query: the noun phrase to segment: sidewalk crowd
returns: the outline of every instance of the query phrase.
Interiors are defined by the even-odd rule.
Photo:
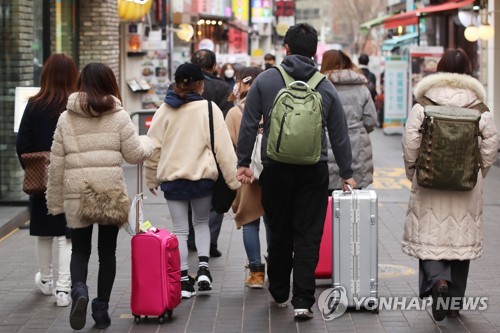
[[[94,328],[120,332],[149,330],[233,332],[338,331],[457,331],[487,332],[500,330],[498,291],[500,272],[491,255],[497,249],[494,219],[500,211],[497,189],[500,184],[500,170],[495,165],[499,141],[491,112],[482,108],[472,142],[482,135],[478,145],[464,158],[471,161],[473,180],[467,179],[466,192],[455,183],[447,190],[423,182],[429,177],[420,156],[420,142],[426,138],[427,110],[423,98],[442,106],[473,108],[486,99],[483,86],[471,76],[470,62],[461,50],[448,50],[438,64],[438,73],[423,79],[414,92],[417,99],[403,134],[401,159],[401,137],[382,135],[371,73],[366,72],[367,59],[360,56],[361,70],[344,51],[326,51],[320,71],[312,58],[316,53],[317,33],[309,24],[298,24],[289,28],[284,40],[287,55],[276,69],[225,66],[221,80],[213,75],[216,54],[207,50],[196,51],[190,64],[179,65],[161,108],[156,112],[147,136],[136,135],[127,112],[121,107],[121,96],[112,70],[104,64],[90,63],[77,75],[70,57],[54,54],[44,68],[40,93],[31,99],[22,120],[18,138],[18,155],[24,168],[24,153],[51,151],[46,196],[30,196],[30,235],[36,237],[36,248],[22,230],[0,239],[0,332],[89,330],[88,316],[93,317]],[[432,297],[432,306],[418,311],[395,309],[375,314],[352,310],[331,322],[319,301],[322,292],[331,286],[331,280],[316,280],[315,273],[329,193],[351,189],[375,189],[379,198],[379,297]],[[119,229],[128,222],[129,199],[135,186],[134,165],[145,162],[145,216],[155,226],[172,231],[179,239],[180,267],[179,296],[183,299],[169,321],[160,326],[151,318],[136,326],[130,311],[130,237]],[[452,309],[439,307],[440,300],[487,296],[487,310],[466,309],[461,301]],[[379,186],[384,171],[397,187]],[[58,239],[58,261],[52,260],[52,238]],[[255,168],[255,148],[259,154],[263,169]],[[430,126],[440,126],[436,115],[430,118]],[[55,307],[43,295],[56,295]],[[448,160],[460,154],[460,149],[446,155]],[[31,275],[42,294],[33,291]],[[40,121],[47,121],[42,131],[39,127]],[[15,248],[16,256],[8,255]]]

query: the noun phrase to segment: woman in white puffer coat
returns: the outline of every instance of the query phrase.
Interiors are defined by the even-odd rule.
[[[69,96],[66,111],[61,114],[57,123],[51,150],[48,182],[46,195],[48,211],[53,215],[65,213],[68,225],[72,230],[72,250],[70,266],[72,287],[71,292],[72,304],[70,314],[70,325],[75,331],[85,328],[89,298],[87,283],[89,261],[92,250],[92,238],[94,223],[98,226],[97,246],[99,261],[99,268],[97,278],[97,297],[92,300],[91,307],[96,329],[105,329],[112,323],[108,312],[109,302],[116,273],[116,254],[119,226],[104,219],[90,221],[82,219],[79,213],[81,202],[81,198],[86,190],[86,183],[90,183],[96,192],[105,193],[115,201],[127,202],[125,180],[122,165],[124,161],[137,165],[152,155],[153,143],[148,137],[137,135],[128,112],[123,109],[118,85],[114,73],[107,65],[100,63],[89,63],[82,69],[77,85],[78,91]],[[99,204],[90,205],[97,212],[102,209]],[[122,219],[121,224],[127,223],[127,219]],[[114,193],[123,193],[118,197]]]
[[[432,294],[433,300],[433,316],[438,321],[447,317],[455,317],[459,315],[458,309],[437,308],[438,298],[445,300],[449,297],[463,297],[465,293],[470,261],[481,256],[483,248],[482,219],[483,204],[482,191],[482,180],[497,157],[498,137],[491,112],[483,112],[479,125],[482,136],[480,143],[480,150],[483,166],[474,189],[470,191],[444,191],[424,188],[418,185],[414,167],[419,151],[422,135],[419,130],[424,118],[424,107],[416,103],[408,117],[402,140],[403,154],[407,176],[412,182],[411,195],[405,221],[402,249],[405,253],[418,259],[420,271],[419,277],[420,297],[426,297]],[[424,96],[439,105],[462,107],[466,108],[485,101],[486,93],[481,83],[471,76],[471,64],[466,54],[461,49],[453,49],[446,52],[438,64],[437,73],[426,77],[415,87],[414,94],[417,101]]]

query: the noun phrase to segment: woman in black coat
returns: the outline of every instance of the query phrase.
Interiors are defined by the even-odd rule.
[[[78,74],[77,68],[71,57],[63,54],[54,54],[47,59],[42,72],[41,81],[41,89],[36,95],[29,99],[20,124],[16,145],[17,153],[23,167],[21,156],[24,153],[50,151],[54,134],[59,116],[66,108],[68,97],[72,92],[76,91],[76,85]],[[56,295],[56,306],[68,306],[70,302],[69,292],[71,288],[70,266],[71,250],[71,244],[64,214],[53,216],[48,214],[45,196],[29,196],[30,226],[30,235],[36,236],[36,245],[39,270],[35,277],[35,283],[44,295]],[[59,257],[59,271],[58,278],[54,286],[52,270],[52,245],[55,237],[57,241]]]

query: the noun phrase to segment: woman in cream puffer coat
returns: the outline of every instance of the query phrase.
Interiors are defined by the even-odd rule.
[[[210,237],[209,221],[214,185],[218,177],[223,177],[228,187],[236,191],[241,186],[236,177],[236,157],[222,112],[214,102],[203,99],[202,94],[204,90],[204,74],[196,64],[185,63],[179,66],[175,73],[175,86],[167,91],[165,101],[155,113],[148,135],[152,139],[154,147],[152,157],[145,162],[145,177],[147,186],[155,196],[159,186],[166,200],[172,221],[174,234],[178,237],[181,266],[181,294],[183,298],[190,298],[200,292],[210,291],[212,287],[212,278],[209,268]],[[187,242],[189,231],[189,206],[194,214],[192,218],[198,255],[198,270],[195,280],[188,273],[189,268]],[[213,140],[214,144],[212,148],[209,115],[209,106],[212,108]],[[217,171],[217,162],[220,168],[221,174]],[[198,291],[193,287],[196,280]]]
[[[92,315],[97,329],[104,329],[112,323],[108,313],[108,305],[116,273],[116,251],[119,226],[100,220],[83,222],[78,215],[81,197],[87,182],[98,192],[104,192],[109,195],[111,190],[127,194],[122,167],[123,161],[135,164],[142,162],[151,155],[153,148],[151,140],[145,136],[137,135],[128,113],[122,108],[119,90],[113,71],[106,65],[101,63],[90,63],[83,68],[77,84],[78,92],[69,96],[66,111],[61,114],[58,121],[51,150],[48,183],[46,195],[49,214],[65,213],[68,225],[72,230],[72,251],[70,264],[72,287],[71,293],[72,303],[70,314],[70,325],[75,331],[85,328],[87,307],[89,300],[87,283],[88,265],[92,247],[93,223],[98,225],[97,245],[99,260],[97,298],[92,300]]]
[[[424,118],[424,108],[419,104],[415,104],[408,117],[402,140],[403,154],[407,176],[412,182],[411,195],[405,221],[402,249],[405,253],[420,260],[420,297],[426,297],[432,293],[434,297],[447,296],[464,297],[470,260],[480,257],[483,251],[482,210],[483,212],[482,180],[497,157],[498,138],[491,111],[483,113],[479,124],[482,135],[480,146],[483,168],[480,172],[475,188],[470,191],[443,191],[419,187],[417,183],[414,165],[418,155],[422,135],[419,131]],[[414,94],[417,99],[426,97],[439,105],[468,107],[486,100],[486,93],[481,83],[471,76],[470,63],[464,52],[460,50],[448,50],[438,64],[438,73],[426,77],[415,87]],[[458,312],[437,311],[433,307],[433,314],[437,320],[442,320],[446,315],[457,316]]]

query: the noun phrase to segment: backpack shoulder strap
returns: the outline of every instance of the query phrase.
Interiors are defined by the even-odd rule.
[[[415,101],[420,104],[424,107],[428,105],[437,105],[437,103],[436,103],[430,99],[424,96],[422,96]]]
[[[325,79],[325,75],[322,74],[318,71],[316,71],[313,76],[309,79],[307,83],[310,88],[314,89]]]
[[[488,107],[482,102],[479,103],[469,107],[470,109],[474,109],[479,111],[482,115],[482,113],[490,111]]]
[[[286,86],[287,86],[295,80],[292,76],[287,73],[281,65],[276,66],[276,67],[279,71],[281,75],[282,76]]]

